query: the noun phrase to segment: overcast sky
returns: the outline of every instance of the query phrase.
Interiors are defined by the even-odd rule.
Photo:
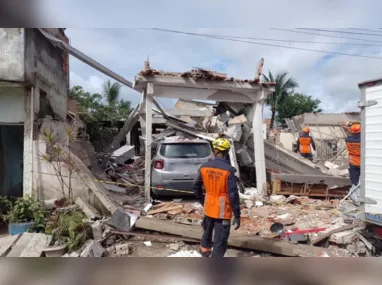
[[[295,1],[222,1],[151,1],[149,6],[146,1],[64,1],[51,1],[56,13],[50,14],[52,18],[67,15],[66,19],[75,19],[76,26],[97,28],[68,28],[66,32],[73,46],[131,81],[143,67],[143,63],[149,56],[151,68],[179,72],[189,70],[193,67],[200,67],[220,71],[237,78],[254,78],[258,60],[263,57],[265,61],[263,72],[267,74],[270,69],[274,74],[285,71],[301,85],[296,91],[321,99],[321,107],[326,112],[356,111],[360,94],[356,83],[369,79],[382,76],[382,59],[374,59],[337,55],[236,42],[134,28],[115,28],[119,27],[157,27],[197,33],[259,38],[314,41],[323,43],[308,43],[276,42],[257,40],[259,42],[286,46],[378,57],[382,58],[382,29],[379,36],[361,35],[370,32],[358,30],[342,30],[362,34],[320,33],[326,35],[347,37],[366,40],[353,40],[272,30],[268,26],[286,29],[293,27],[322,28],[338,29],[351,27],[376,30],[381,24],[382,1],[349,1],[341,0]],[[90,92],[101,92],[103,83],[108,77],[72,57],[70,64],[71,85],[80,85]],[[134,104],[139,103],[140,95],[129,88],[123,88],[122,97],[129,100]],[[160,102],[166,107],[171,107],[174,101],[170,99],[161,99]],[[343,43],[362,43],[381,46],[350,46]],[[90,4],[96,14],[83,14]],[[197,28],[200,27],[224,27],[228,26],[233,28]],[[70,26],[64,20],[61,25]]]

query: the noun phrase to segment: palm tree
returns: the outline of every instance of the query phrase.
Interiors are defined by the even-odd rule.
[[[112,85],[109,79],[104,85],[103,88],[103,94],[105,97],[109,105],[109,106],[113,106],[117,104],[118,102],[119,97],[120,93],[120,90],[122,86],[118,82],[114,82]]]
[[[276,114],[278,107],[288,95],[290,91],[299,86],[297,82],[292,78],[287,79],[287,72],[277,74],[275,79],[273,75],[269,70],[268,78],[264,73],[263,76],[266,82],[276,82],[275,88],[275,92],[268,96],[265,101],[266,105],[270,106],[270,109],[272,114],[271,118],[270,129],[272,129],[274,124]]]

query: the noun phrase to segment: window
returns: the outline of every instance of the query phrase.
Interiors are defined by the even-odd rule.
[[[172,144],[162,144],[161,148],[160,149],[160,155],[164,157],[171,158],[203,158],[208,157],[212,153],[210,145],[206,143],[182,143],[176,144],[170,143]]]

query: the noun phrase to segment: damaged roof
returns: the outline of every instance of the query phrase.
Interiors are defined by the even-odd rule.
[[[172,72],[157,70],[151,68],[148,61],[145,61],[144,69],[137,74],[146,78],[148,78],[157,76],[174,77],[189,78],[193,78],[194,80],[215,81],[221,82],[222,81],[228,82],[247,83],[254,85],[260,85],[266,87],[272,87],[277,84],[274,82],[261,82],[257,76],[253,79],[238,79],[233,77],[229,77],[224,73],[214,71],[196,67],[190,71],[182,72]]]

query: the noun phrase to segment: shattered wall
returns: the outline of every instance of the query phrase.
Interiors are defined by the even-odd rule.
[[[36,87],[38,96],[41,94],[40,89],[46,93],[47,98],[54,113],[64,120],[66,118],[67,110],[67,80],[68,72],[63,51],[53,46],[48,39],[43,36],[37,29],[25,29],[25,80]],[[36,100],[35,112],[38,113],[40,105],[37,97]]]

